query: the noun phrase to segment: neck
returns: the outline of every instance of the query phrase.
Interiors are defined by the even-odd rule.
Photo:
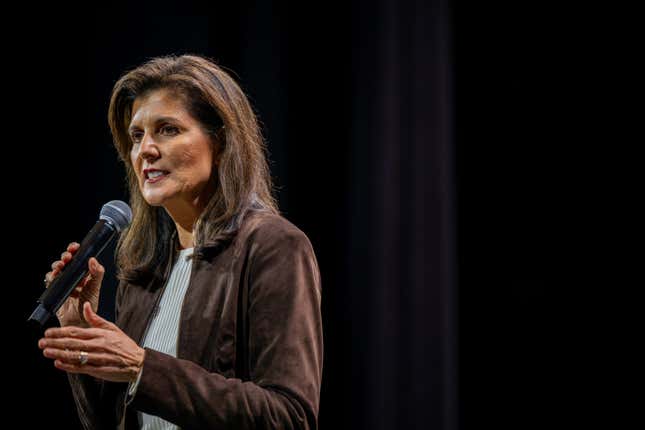
[[[192,228],[189,230],[183,228],[180,224],[176,223],[176,225],[180,247],[182,249],[190,248],[194,246],[193,237],[193,232]]]
[[[194,247],[193,235],[195,224],[202,211],[196,207],[183,207],[181,208],[168,206],[164,208],[173,220],[175,224],[181,250],[182,249]]]

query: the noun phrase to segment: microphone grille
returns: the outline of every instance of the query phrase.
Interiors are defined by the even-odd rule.
[[[110,223],[116,228],[119,233],[131,223],[132,219],[132,211],[128,204],[119,200],[113,200],[103,205],[100,214],[100,219],[103,219]]]

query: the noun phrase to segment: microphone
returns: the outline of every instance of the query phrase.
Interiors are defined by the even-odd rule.
[[[51,283],[38,300],[38,305],[27,321],[37,321],[42,327],[52,317],[64,303],[80,281],[88,274],[88,260],[92,257],[97,257],[109,243],[114,236],[119,233],[131,223],[132,217],[132,210],[124,201],[114,200],[103,205],[98,221],[85,237],[71,260]]]

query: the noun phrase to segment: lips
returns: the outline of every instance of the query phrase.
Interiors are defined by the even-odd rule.
[[[151,183],[157,182],[162,179],[166,177],[170,172],[158,169],[144,169],[144,171],[143,171],[146,182]]]

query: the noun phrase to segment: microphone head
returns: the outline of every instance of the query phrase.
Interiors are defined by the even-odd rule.
[[[103,205],[100,214],[100,218],[106,221],[116,228],[119,233],[131,223],[132,219],[132,211],[128,204],[119,200],[113,200]]]

